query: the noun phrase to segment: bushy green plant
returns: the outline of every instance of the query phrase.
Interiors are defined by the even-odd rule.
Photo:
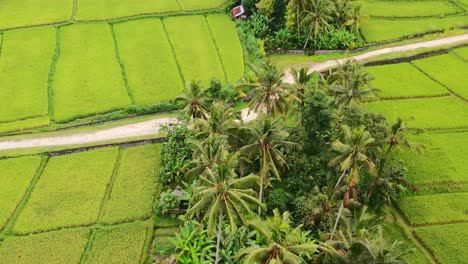
[[[284,189],[280,188],[274,188],[269,194],[267,198],[267,207],[269,211],[273,211],[274,209],[278,209],[282,212],[286,211],[288,208],[291,202],[291,194],[287,193]]]
[[[180,198],[171,190],[168,190],[160,194],[159,200],[156,201],[154,205],[154,211],[157,215],[162,216],[170,216],[174,218],[177,216],[176,210],[180,202]]]
[[[312,39],[312,47],[315,49],[351,49],[357,46],[357,40],[356,36],[345,28],[338,28],[331,27],[331,28],[323,30],[321,32],[317,37]]]
[[[256,64],[264,59],[266,54],[263,48],[263,42],[256,38],[254,31],[250,28],[248,23],[243,21],[237,21],[237,28],[240,40],[243,45],[244,51],[245,62],[248,66],[248,64]]]
[[[190,160],[192,153],[192,148],[189,142],[193,137],[192,133],[188,129],[187,121],[183,121],[183,122],[174,126],[167,127],[168,134],[166,142],[162,144],[161,159],[160,179],[162,183],[180,183],[184,174],[184,165]]]
[[[174,244],[176,248],[176,257],[177,263],[184,264],[190,264],[194,263],[203,264],[210,264],[214,263],[214,254],[215,242],[213,238],[209,236],[207,231],[200,228],[200,223],[193,221],[187,221],[181,228],[181,233],[176,235],[176,239],[174,240]]]

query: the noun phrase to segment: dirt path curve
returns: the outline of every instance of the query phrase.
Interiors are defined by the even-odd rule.
[[[416,43],[386,48],[380,49],[373,51],[368,52],[363,54],[341,59],[334,60],[330,60],[325,62],[319,63],[315,63],[309,67],[309,72],[317,71],[319,72],[336,66],[343,63],[349,59],[353,59],[358,61],[362,61],[378,56],[386,54],[402,52],[411,51],[422,48],[429,48],[451,44],[454,44],[468,41],[468,34],[461,35],[429,41]],[[285,74],[283,81],[287,83],[293,83],[293,78],[291,74],[288,69]]]
[[[127,125],[123,125],[111,128],[98,129],[91,132],[80,132],[72,134],[57,136],[43,136],[35,138],[30,138],[11,140],[0,140],[0,150],[19,149],[41,147],[47,147],[73,145],[87,144],[119,139],[151,135],[159,132],[163,125],[176,122],[176,118],[158,118],[150,120]],[[351,57],[350,58],[360,61],[384,54],[409,51],[421,48],[427,48],[468,41],[468,34],[435,40],[387,48],[377,50]],[[310,67],[310,71],[321,71],[338,65],[348,59],[338,59],[314,64]],[[247,109],[242,110],[242,117],[244,121],[250,121],[256,118],[256,113],[249,113]],[[285,83],[292,83],[293,79],[290,73],[286,72],[284,79]]]
[[[161,128],[165,125],[178,122],[176,118],[163,117],[135,123],[131,124],[118,126],[110,128],[100,129],[89,132],[81,132],[64,135],[54,136],[45,136],[34,138],[30,138],[0,141],[0,150],[21,149],[27,148],[46,147],[73,145],[87,144],[134,137],[137,137],[153,135],[159,132]],[[247,109],[242,110],[242,119],[247,122],[256,118],[256,113],[251,113],[249,114]]]

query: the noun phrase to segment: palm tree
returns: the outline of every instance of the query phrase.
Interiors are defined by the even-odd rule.
[[[362,6],[359,4],[355,4],[350,11],[348,16],[345,22],[344,20],[343,26],[349,26],[355,32],[356,36],[360,36],[359,32],[361,27],[365,22],[368,18],[368,16],[362,14]]]
[[[258,185],[258,177],[254,175],[250,175],[242,178],[238,177],[234,169],[237,157],[235,154],[226,154],[222,163],[213,167],[212,169],[207,168],[203,174],[199,175],[199,180],[197,185],[193,190],[193,195],[191,199],[191,206],[187,211],[186,216],[187,220],[196,215],[204,214],[203,220],[207,225],[208,234],[217,234],[216,253],[216,258],[215,263],[219,263],[220,253],[220,246],[222,234],[222,223],[225,216],[228,220],[232,233],[236,232],[238,222],[245,223],[245,218],[246,214],[252,214],[251,208],[255,206],[263,206],[259,200],[255,196],[256,192],[251,188]]]
[[[412,142],[408,140],[407,135],[408,129],[404,124],[402,119],[398,118],[396,123],[391,126],[390,132],[389,136],[385,139],[385,143],[388,145],[386,153],[384,157],[386,160],[391,153],[392,149],[401,149],[403,148],[414,149],[420,153],[424,150],[425,146],[417,143]]]
[[[183,110],[188,113],[188,115],[194,119],[197,118],[203,118],[203,119],[207,118],[208,107],[210,103],[206,96],[206,90],[203,90],[202,85],[200,81],[192,81],[185,87],[184,94],[176,98],[175,102],[183,106]]]
[[[258,161],[260,169],[260,182],[259,201],[262,201],[263,197],[263,191],[268,182],[269,171],[280,180],[281,178],[279,171],[287,168],[287,163],[280,149],[282,147],[287,147],[296,146],[296,144],[286,140],[288,134],[284,129],[284,125],[278,118],[274,119],[262,115],[252,122],[248,128],[248,134],[252,143],[245,146],[240,149],[240,153],[246,156],[249,160]],[[261,209],[259,207],[259,214],[261,213]]]
[[[190,142],[193,147],[192,161],[188,165],[191,169],[188,170],[186,174],[188,176],[194,176],[198,175],[203,174],[206,169],[212,169],[219,164],[224,161],[224,157],[226,156],[228,148],[226,137],[221,135],[216,135],[209,138],[202,142],[198,141],[192,141]]]
[[[309,73],[309,69],[308,67],[304,67],[299,69],[293,68],[291,68],[291,73],[293,77],[294,82],[293,87],[294,92],[296,97],[300,99],[302,104],[302,102],[305,98],[306,94],[312,87],[311,80],[315,77],[314,73]]]
[[[368,213],[365,206],[358,215],[351,219],[343,218],[344,228],[340,230],[336,240],[327,240],[319,245],[320,254],[317,257],[314,263],[330,263],[325,260],[327,256],[341,263],[347,263],[351,264],[356,263],[383,264],[404,264],[408,263],[402,258],[412,250],[402,250],[401,246],[401,242],[395,241],[390,244],[383,238],[382,226],[377,223],[378,219]]]
[[[249,111],[260,112],[264,111],[271,116],[287,112],[287,100],[291,98],[295,99],[289,91],[289,86],[283,84],[282,80],[284,73],[268,62],[267,62],[258,67],[252,64],[250,65],[252,70],[258,78],[258,82],[253,84],[243,84],[241,87],[245,86],[254,88],[251,90],[252,97],[249,103]]]
[[[194,122],[194,126],[199,132],[197,136],[200,138],[209,138],[215,135],[225,135],[230,137],[234,137],[236,136],[235,132],[241,122],[240,113],[233,108],[227,108],[221,103],[215,103],[211,108],[205,119],[199,119]]]
[[[333,4],[334,4],[333,16],[335,21],[341,26],[342,25],[346,22],[351,15],[353,11],[353,5],[351,1],[349,0],[335,0]]]
[[[375,163],[367,156],[368,151],[372,148],[372,144],[375,140],[371,136],[369,132],[365,130],[364,125],[358,128],[353,130],[348,126],[342,126],[343,138],[343,142],[339,139],[332,144],[332,149],[340,153],[337,157],[333,158],[328,164],[329,167],[335,167],[338,163],[340,166],[340,170],[342,174],[336,183],[335,188],[339,186],[343,177],[347,174],[345,179],[347,186],[344,198],[339,210],[337,219],[332,234],[332,238],[336,229],[343,207],[347,205],[351,191],[353,194],[353,198],[357,200],[357,191],[356,187],[360,181],[361,169],[364,165],[372,176],[377,174]]]
[[[354,61],[348,60],[345,64],[341,65],[335,72],[330,75],[327,81],[330,86],[330,92],[335,98],[336,103],[341,106],[351,104],[355,102],[364,102],[376,98],[376,94],[379,90],[371,87],[371,82],[374,78],[371,74],[363,71],[361,65]]]
[[[249,222],[249,227],[253,228],[262,239],[261,245],[256,244],[240,250],[237,256],[239,260],[243,259],[245,264],[251,264],[260,263],[264,264],[275,263],[293,264],[300,263],[305,263],[303,258],[306,257],[310,259],[317,250],[318,246],[309,236],[309,232],[305,232],[301,230],[301,226],[293,227],[289,212],[285,212],[281,215],[278,209],[274,209],[273,216],[265,220],[258,218]]]
[[[313,36],[317,37],[321,29],[329,26],[328,21],[332,20],[331,19],[331,15],[333,11],[333,4],[328,0],[306,0],[304,6],[304,10],[305,16],[301,23],[308,24],[309,28],[307,38],[305,43],[303,49],[306,49],[313,32]]]
[[[289,3],[290,3],[292,7],[296,9],[296,18],[297,34],[300,35],[300,19],[301,13],[303,10],[305,5],[305,1],[307,0],[290,0]]]

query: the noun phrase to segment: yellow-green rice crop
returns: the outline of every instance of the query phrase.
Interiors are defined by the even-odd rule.
[[[462,58],[466,61],[468,62],[468,46],[463,47],[459,48],[453,50],[452,52]]]
[[[418,128],[451,128],[468,127],[468,108],[465,102],[458,98],[453,96],[447,96],[449,97],[416,99],[398,100],[389,100],[367,103],[366,108],[372,112],[383,113],[391,123],[392,122],[396,121],[399,116],[405,120],[412,120],[407,124],[411,127]]]
[[[4,160],[0,160],[0,229],[3,228],[7,221],[10,217],[24,195],[30,183],[38,168],[41,161],[40,156],[30,156]]]
[[[107,148],[98,150],[78,153],[70,155],[59,156],[51,158],[35,187],[28,202],[19,217],[14,228],[14,233],[27,233],[60,228],[64,227],[88,225],[96,222],[100,209],[101,204],[113,171],[117,155],[118,148]]]
[[[34,117],[47,116],[48,112],[48,77],[53,55],[55,50],[55,38],[56,32],[54,28],[50,27],[39,28],[20,30],[4,33],[3,42],[0,58],[0,97],[2,101],[0,105],[0,122],[11,121]]]
[[[429,247],[430,251],[434,254],[439,263],[453,264],[457,263],[458,264],[467,263],[468,257],[468,252],[465,247],[468,243],[468,223],[460,223],[462,224],[443,225],[439,225],[417,228],[415,229],[415,233],[421,238],[425,245]]]
[[[183,10],[196,10],[211,9],[219,7],[227,1],[225,0],[178,0],[177,2],[180,4]]]
[[[380,90],[379,96],[387,98],[396,97],[430,96],[439,95],[448,95],[449,91],[442,86],[425,75],[409,63],[400,63],[396,64],[393,64],[369,67],[368,66],[365,70],[371,73],[375,78],[372,85]]]
[[[54,116],[57,121],[67,121],[82,116],[87,116],[123,108],[129,105],[130,102],[115,53],[114,44],[109,25],[100,23],[102,24],[85,24],[73,25],[60,28],[60,54],[57,62],[53,85],[54,89]]]
[[[0,123],[0,134],[5,133],[16,131],[20,131],[33,128],[44,127],[49,125],[50,124],[50,120],[48,116],[41,116],[43,117],[39,117],[21,120],[3,123]]]
[[[150,216],[155,193],[156,183],[159,173],[159,161],[160,145],[147,145],[143,146],[128,148],[123,150],[122,157],[116,178],[111,191],[109,199],[105,202],[104,213],[102,219],[103,222],[110,223],[121,222],[125,220],[135,219],[139,219]]]
[[[453,14],[464,11],[457,5],[450,1],[430,1],[429,3],[425,1],[398,1],[366,0],[362,0],[357,2],[360,3],[362,7],[362,12],[367,15],[385,17],[407,17],[430,16]]]
[[[179,71],[175,62],[171,48],[161,23],[161,19],[142,19],[114,25],[121,60],[125,67],[128,81],[136,103],[144,105],[173,99],[182,93],[183,89],[183,85]]]
[[[429,75],[441,83],[445,85],[455,93],[460,96],[467,100],[468,100],[468,63],[459,58],[452,54],[443,54],[445,55],[436,56],[424,59],[418,60],[413,61],[413,64],[420,68]]]
[[[407,217],[410,223],[414,225],[425,224],[432,224],[445,223],[468,220],[468,216],[466,213],[468,210],[468,193],[444,193],[438,194],[416,196],[400,198],[399,203],[400,207]]]
[[[69,229],[50,232],[26,236],[14,237],[8,237],[0,244],[0,257],[1,263],[21,264],[42,263],[79,263],[81,258],[82,253],[87,243],[90,230],[89,228],[77,228],[75,229]]]
[[[69,20],[72,14],[74,0],[20,0],[22,1],[14,0],[2,0],[0,6],[0,29],[12,28],[60,22]]]
[[[233,22],[229,18],[229,17],[223,14],[219,14],[215,15],[208,15],[207,19],[221,57],[227,77],[228,84],[241,79],[244,73],[244,68],[243,51]]]
[[[206,86],[210,79],[214,77],[224,80],[225,78],[222,67],[209,31],[208,26],[203,16],[185,16],[183,17],[170,17],[163,20],[166,26],[167,31],[172,44],[175,50],[178,62],[181,68],[184,79],[187,83],[193,80],[201,80]]]
[[[93,244],[86,263],[124,263],[128,264],[135,263],[135,264],[140,263],[140,260],[146,239],[147,233],[151,227],[149,222],[135,222],[128,224],[124,224],[106,228],[99,229],[96,234]]]

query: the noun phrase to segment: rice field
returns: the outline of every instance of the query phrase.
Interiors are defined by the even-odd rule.
[[[75,21],[105,21],[145,15],[162,15],[174,13],[184,13],[194,11],[212,10],[222,7],[226,2],[226,0],[190,0],[168,1],[128,0],[102,0],[98,1],[88,0],[26,0],[21,1],[13,0],[3,0],[0,6],[0,30],[33,26],[48,25],[65,23]]]
[[[396,1],[374,0],[361,0],[361,1],[356,2],[362,6],[362,12],[370,16],[383,17],[414,17],[435,16],[448,15],[463,12],[462,8],[453,2],[449,1],[440,1],[434,0],[429,3],[426,1]]]
[[[431,33],[438,31],[444,31],[453,28],[468,26],[468,15],[460,14],[460,15],[441,17],[419,18],[384,19],[378,18],[370,18],[367,23],[362,29],[363,36],[368,43],[374,43],[394,41],[422,34]]]
[[[139,263],[147,258],[149,250],[149,239],[153,234],[153,222],[150,220],[153,200],[156,195],[154,187],[158,181],[160,145],[149,144],[135,147],[110,147],[56,156],[46,154],[0,160],[0,189],[2,196],[0,203],[0,235],[2,239],[0,246],[0,259],[6,263]]]
[[[381,101],[366,103],[366,107],[371,111],[384,113],[390,123],[400,117],[406,120],[407,127],[427,130],[422,133],[414,133],[408,138],[413,142],[425,145],[425,149],[421,155],[414,150],[406,151],[400,155],[407,165],[407,177],[413,188],[399,198],[397,206],[407,223],[407,227],[438,263],[466,263],[467,255],[454,253],[465,250],[460,245],[468,242],[464,233],[467,217],[468,195],[465,191],[468,171],[466,164],[468,135],[468,110],[467,101],[468,89],[466,75],[467,71],[466,46],[449,50],[446,54],[394,64],[367,67],[366,70],[375,76],[374,86],[381,89]],[[411,259],[408,263],[426,263],[425,260]]]
[[[170,101],[182,93],[185,84],[193,80],[201,80],[206,86],[213,76],[225,83],[238,81],[244,73],[243,51],[233,23],[226,15],[213,14],[211,15],[192,15],[163,18],[146,18],[118,21],[111,23],[100,22],[71,24],[56,27],[48,26],[1,32],[0,53],[0,95],[4,103],[0,104],[0,134],[20,131],[57,124],[67,123],[80,119],[127,109],[133,106],[147,106]]]
[[[375,79],[372,83],[372,85],[380,90],[379,96],[383,98],[400,98],[423,97],[442,95],[449,95],[449,91],[441,85],[433,80],[422,72],[409,63],[400,63],[394,64],[368,67],[365,69],[375,77]]]
[[[466,251],[466,246],[468,243],[468,223],[459,223],[461,224],[442,225],[438,225],[416,228],[415,233],[427,247],[428,247],[439,263],[467,263],[468,255],[468,251]]]

